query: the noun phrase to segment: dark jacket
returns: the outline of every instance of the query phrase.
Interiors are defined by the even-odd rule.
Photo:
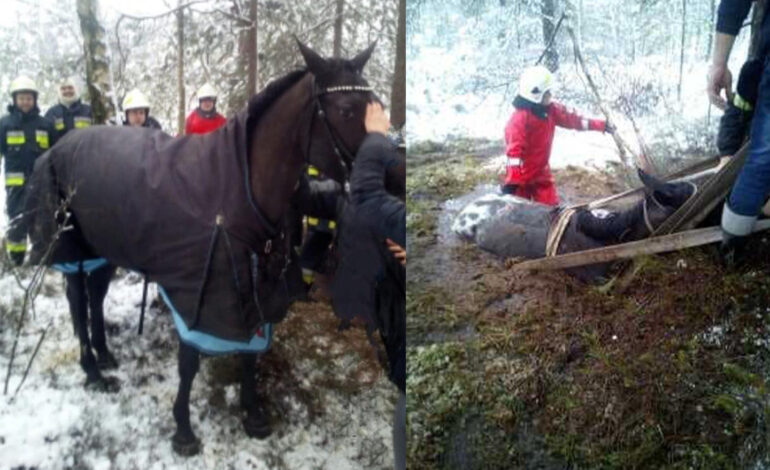
[[[718,11],[716,31],[733,36],[737,36],[752,6],[753,0],[722,0],[719,5]],[[766,9],[762,22],[760,32],[760,42],[757,58],[764,58],[767,54],[770,43],[770,22],[768,22],[768,12]]]
[[[151,116],[148,115],[145,120],[144,124],[140,127],[146,128],[162,130],[162,128],[160,124],[156,119]],[[124,120],[123,125],[126,126],[130,126],[128,120]]]
[[[50,108],[45,114],[45,118],[53,123],[57,140],[69,131],[73,129],[83,129],[92,125],[92,118],[91,107],[87,104],[82,103],[81,100],[78,100],[68,107],[60,103]]]
[[[763,65],[761,60],[749,60],[742,66],[739,76],[735,94],[732,101],[727,103],[727,108],[721,117],[717,137],[717,146],[720,155],[734,155],[744,143],[750,130],[750,124],[753,117]]]
[[[8,108],[9,114],[0,119],[0,151],[5,161],[6,182],[7,186],[11,178],[23,177],[23,185],[32,172],[35,161],[39,156],[55,144],[56,140],[53,124],[39,114],[37,106],[27,113],[23,113],[11,104]]]
[[[370,134],[364,141],[356,157],[350,182],[351,194],[339,220],[339,264],[332,288],[332,300],[336,315],[348,320],[361,315],[370,327],[379,329],[386,350],[390,367],[389,377],[401,391],[405,391],[405,323],[405,289],[406,271],[387,249],[385,239],[389,238],[405,248],[406,235],[405,204],[400,200],[386,191],[387,179],[390,169],[399,162],[396,148],[385,137],[378,134]]]

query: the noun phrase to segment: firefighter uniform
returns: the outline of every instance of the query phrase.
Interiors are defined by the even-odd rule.
[[[37,90],[33,81],[25,77],[19,77],[11,84],[11,93],[14,103],[7,107],[9,114],[0,119],[0,153],[4,158],[4,163],[6,194],[6,207],[8,219],[8,229],[6,235],[6,249],[13,262],[17,265],[23,263],[27,248],[27,228],[21,216],[25,201],[26,184],[33,170],[36,159],[54,144],[56,139],[52,123],[40,115],[37,105]],[[15,104],[16,95],[22,92],[32,93],[35,99],[35,103],[32,109],[25,113]]]

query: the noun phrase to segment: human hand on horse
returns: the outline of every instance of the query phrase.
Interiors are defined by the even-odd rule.
[[[386,241],[389,250],[394,256],[401,264],[402,266],[406,266],[406,253],[405,249],[390,239],[388,238]]]
[[[367,133],[375,132],[386,135],[391,125],[388,117],[384,111],[381,103],[374,101],[376,102],[370,102],[367,106],[365,118],[365,126]]]

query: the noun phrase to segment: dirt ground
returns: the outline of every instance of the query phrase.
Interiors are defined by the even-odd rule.
[[[407,295],[409,468],[475,469],[480,468],[761,468],[768,461],[770,401],[766,391],[770,357],[770,288],[767,239],[753,238],[750,248],[759,254],[734,270],[723,270],[709,247],[642,259],[618,267],[616,276],[604,285],[585,285],[560,272],[531,275],[512,271],[509,264],[453,237],[448,225],[467,200],[461,196],[496,180],[494,167],[486,164],[501,150],[492,143],[476,141],[410,151],[408,194],[409,289]],[[599,198],[625,189],[613,172],[568,168],[553,172],[563,197],[573,203]]]

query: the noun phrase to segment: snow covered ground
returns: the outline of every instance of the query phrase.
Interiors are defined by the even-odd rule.
[[[481,34],[470,27],[457,27],[458,18],[449,26],[458,28],[460,40],[447,44],[438,39],[441,33],[428,27],[410,36],[407,60],[407,124],[410,144],[428,140],[440,142],[454,138],[483,138],[502,141],[504,128],[513,110],[511,103],[516,94],[520,70],[511,70],[508,82],[474,88],[472,80],[484,75],[484,70],[498,66],[489,62],[489,52],[475,49],[475,36]],[[635,108],[634,117],[646,147],[659,147],[653,153],[657,161],[706,149],[715,152],[714,141],[721,111],[709,105],[705,91],[708,68],[707,61],[692,59],[684,65],[681,99],[677,98],[678,65],[661,56],[642,57],[633,63],[624,63],[592,53],[591,49],[600,49],[601,45],[586,44],[584,53],[591,72],[621,137],[639,153],[639,140],[624,110],[619,109],[618,102],[622,97],[631,98]],[[579,132],[557,128],[551,158],[552,167],[557,168],[571,165],[592,168],[603,168],[607,162],[619,162],[617,147],[610,136],[594,132]],[[604,118],[570,55],[562,58],[562,65],[557,73],[554,99],[588,117]],[[747,52],[748,41],[742,36],[736,43],[729,66],[736,78]],[[542,50],[542,46],[532,45],[536,49],[535,58]],[[505,164],[502,155],[494,164]]]
[[[171,411],[178,384],[176,358],[177,342],[171,316],[158,309],[148,310],[143,337],[136,334],[142,283],[137,275],[125,274],[113,281],[105,305],[108,342],[121,367],[106,374],[118,378],[122,387],[116,395],[87,391],[82,387],[85,377],[78,364],[79,346],[73,332],[60,274],[50,273],[22,332],[8,395],[0,396],[0,469],[221,469],[325,469],[392,468],[391,422],[396,392],[379,367],[360,327],[337,333],[337,321],[326,304],[297,303],[286,321],[277,327],[273,349],[258,363],[259,395],[264,396],[275,432],[264,441],[249,439],[242,429],[238,395],[238,374],[231,369],[237,358],[204,358],[194,384],[191,399],[191,417],[194,430],[204,446],[200,456],[181,458],[171,451],[170,439],[175,427]],[[10,273],[0,275],[0,370],[5,378],[22,291]],[[12,396],[40,335],[49,322],[51,326],[19,394]]]

